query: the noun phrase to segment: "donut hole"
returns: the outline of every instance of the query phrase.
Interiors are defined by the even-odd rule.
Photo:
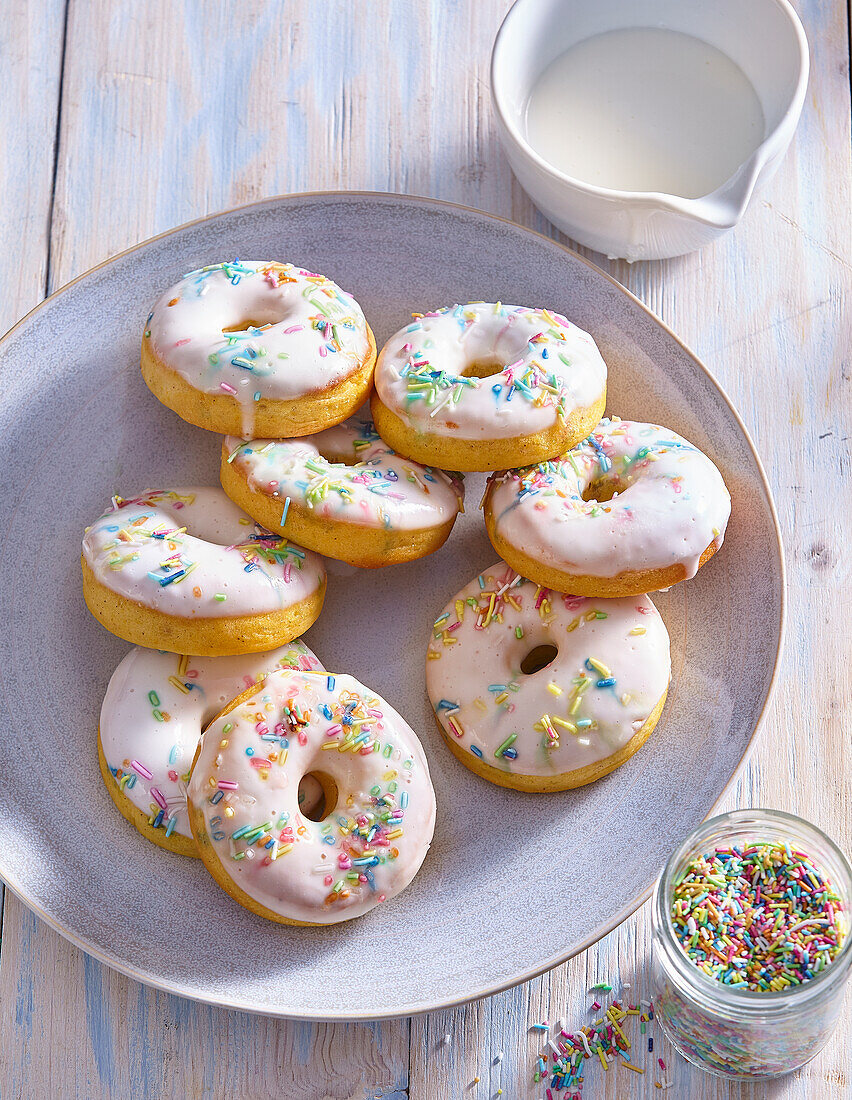
[[[319,451],[320,456],[332,465],[356,466],[362,461],[357,455],[350,452],[346,453],[338,453],[331,450],[324,450],[320,448]]]
[[[279,310],[258,308],[249,316],[236,318],[221,329],[223,334],[240,333],[245,332],[251,328],[261,328],[284,321],[288,314],[286,310]]]
[[[558,655],[558,648],[554,645],[548,643],[539,645],[530,650],[522,660],[520,664],[521,672],[527,675],[532,675],[551,665]]]
[[[326,773],[318,771],[314,771],[305,774],[300,781],[298,789],[298,802],[302,815],[310,820],[318,822],[323,820],[335,811],[339,797],[338,787],[334,779]]]
[[[614,478],[601,478],[590,484],[582,493],[582,499],[586,502],[603,504],[609,501],[618,493],[624,491],[625,485]]]
[[[501,373],[506,368],[506,363],[500,359],[492,356],[487,358],[478,358],[467,364],[459,374],[463,377],[487,378]]]

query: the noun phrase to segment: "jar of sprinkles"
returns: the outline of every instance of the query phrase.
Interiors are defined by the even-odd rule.
[[[655,1012],[672,1043],[690,1061],[716,1075],[732,1078],[768,1078],[788,1074],[813,1058],[829,1040],[841,1008],[852,961],[852,936],[848,936],[852,867],[837,845],[816,827],[780,810],[739,810],[710,819],[693,832],[668,861],[656,889],[652,913],[653,931],[652,980]]]

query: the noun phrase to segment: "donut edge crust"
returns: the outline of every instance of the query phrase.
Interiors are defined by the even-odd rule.
[[[97,744],[100,772],[109,795],[122,816],[147,840],[164,850],[173,852],[179,855],[197,859],[200,858],[194,838],[184,836],[175,832],[167,839],[164,829],[151,826],[148,822],[148,814],[134,804],[122,791],[106,760],[100,734],[100,727],[98,725]]]
[[[590,435],[603,416],[606,400],[606,386],[600,397],[593,405],[573,410],[564,421],[560,420],[546,431],[525,436],[472,440],[451,436],[435,436],[407,426],[397,414],[383,403],[377,392],[373,390],[370,407],[375,429],[383,440],[398,453],[425,465],[464,472],[485,472],[534,464],[554,458],[575,446]]]
[[[331,558],[363,568],[375,568],[412,561],[432,554],[445,543],[451,532],[459,512],[448,521],[437,526],[409,530],[372,528],[318,515],[291,499],[285,524],[281,525],[283,502],[250,487],[247,478],[228,462],[229,454],[223,442],[220,476],[221,485],[227,496],[257,522],[297,544]]]
[[[301,636],[319,616],[325,598],[327,579],[323,578],[319,587],[305,599],[281,610],[227,618],[185,618],[169,615],[141,604],[111,590],[96,579],[85,558],[81,555],[84,600],[91,613],[110,632],[123,639],[146,648],[203,656],[225,656],[272,650]]]
[[[435,720],[444,740],[455,757],[468,769],[482,778],[498,786],[528,793],[553,793],[573,789],[590,784],[609,774],[630,759],[643,745],[657,725],[665,704],[668,692],[668,686],[642,726],[623,747],[609,756],[577,769],[548,776],[529,776],[495,768],[464,748],[442,726],[436,715]]]
[[[254,437],[288,438],[309,435],[342,422],[364,403],[371,389],[376,359],[375,335],[367,324],[369,346],[366,354],[349,375],[330,387],[292,399],[279,401],[265,397],[252,404],[252,433]],[[143,336],[141,348],[141,372],[147,386],[159,401],[189,423],[209,431],[244,438],[243,407],[231,395],[206,393],[188,382],[155,354],[148,336]]]
[[[499,534],[491,503],[493,483],[488,486],[483,502],[485,524],[489,539],[500,557],[518,573],[541,586],[560,593],[597,598],[618,598],[642,595],[668,588],[686,579],[688,573],[681,562],[661,569],[650,569],[622,572],[613,577],[571,574],[546,565],[529,556]],[[714,540],[700,555],[698,570],[716,553],[717,547]]]

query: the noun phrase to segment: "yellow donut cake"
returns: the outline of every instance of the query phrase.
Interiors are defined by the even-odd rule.
[[[357,302],[328,278],[284,263],[236,261],[214,264],[188,274],[159,298],[148,318],[142,342],[141,364],[144,380],[158,399],[190,423],[224,434],[283,437],[306,435],[344,420],[364,402],[371,389],[376,350],[374,337]]]
[[[591,336],[559,315],[546,310],[472,302],[416,316],[414,322],[390,338],[378,357],[371,408],[376,430],[396,452],[437,468],[483,472],[550,459],[581,441],[593,428],[604,411],[607,369]]]
[[[222,453],[221,482],[228,496],[266,527],[322,554],[360,567],[373,568],[416,559],[436,551],[446,540],[463,505],[463,481],[396,455],[379,437],[368,419],[354,418],[314,436],[283,440],[256,440],[242,444],[235,437],[226,438]]]
[[[601,778],[628,760],[643,744],[657,724],[665,702],[671,670],[668,632],[648,596],[611,600],[559,595],[523,578],[501,561],[460,590],[437,618],[427,655],[426,687],[440,729],[450,750],[468,769],[498,785],[528,792],[552,792],[578,787]]]
[[[281,923],[327,925],[358,917],[404,890],[420,868],[432,840],[436,806],[426,756],[414,732],[387,703],[350,676],[279,670],[232,702],[203,734],[188,786],[190,822],[202,859],[218,884],[239,903],[256,914]],[[320,783],[326,793],[322,810],[312,815],[299,810],[298,791],[308,775]]]
[[[541,584],[563,592],[614,598],[659,590],[693,576],[722,544],[730,512],[730,495],[716,466],[708,457],[672,430],[651,424],[605,418],[584,442],[558,459],[534,467],[497,473],[490,481],[483,503],[487,531],[494,547],[513,568]]]
[[[113,673],[101,709],[98,736],[99,763],[106,788],[122,815],[145,837],[161,847],[189,856],[198,855],[189,825],[186,803],[186,781],[203,728],[236,696],[261,681],[274,669],[284,667],[310,671],[323,669],[318,659],[300,639],[271,652],[227,657],[191,657],[136,647],[124,658]],[[313,783],[301,804],[302,812],[309,812],[318,803],[322,788]]]
[[[110,632],[139,645],[173,652],[215,656],[270,650],[301,635],[318,616],[324,599],[327,575],[321,558],[260,529],[216,487],[179,490],[150,490],[133,499],[114,498],[108,510],[87,529],[82,548],[83,591],[89,610]]]

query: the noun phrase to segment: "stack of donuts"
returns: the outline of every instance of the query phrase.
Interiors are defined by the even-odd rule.
[[[553,311],[479,302],[418,314],[378,354],[372,332],[356,299],[329,279],[287,263],[233,261],[194,270],[160,297],[145,323],[141,373],[153,394],[185,420],[222,436],[220,488],[177,486],[113,497],[82,539],[83,589],[88,608],[108,630],[136,645],[113,673],[101,710],[98,743],[102,776],[118,809],[145,837],[164,848],[201,859],[219,886],[252,912],[286,924],[331,924],[361,915],[406,888],[427,856],[437,808],[425,752],[416,734],[390,704],[344,671],[327,671],[300,637],[321,614],[326,588],[325,558],[374,569],[423,557],[443,546],[464,503],[463,472],[490,473],[482,505],[488,535],[501,559],[453,596],[435,620],[426,660],[426,688],[447,746],[463,764],[493,783],[529,791],[563,790],[596,780],[630,757],[651,733],[665,704],[671,669],[667,629],[647,594],[693,576],[722,544],[731,501],[717,467],[687,440],[660,426],[603,417],[607,370],[592,337]]]

